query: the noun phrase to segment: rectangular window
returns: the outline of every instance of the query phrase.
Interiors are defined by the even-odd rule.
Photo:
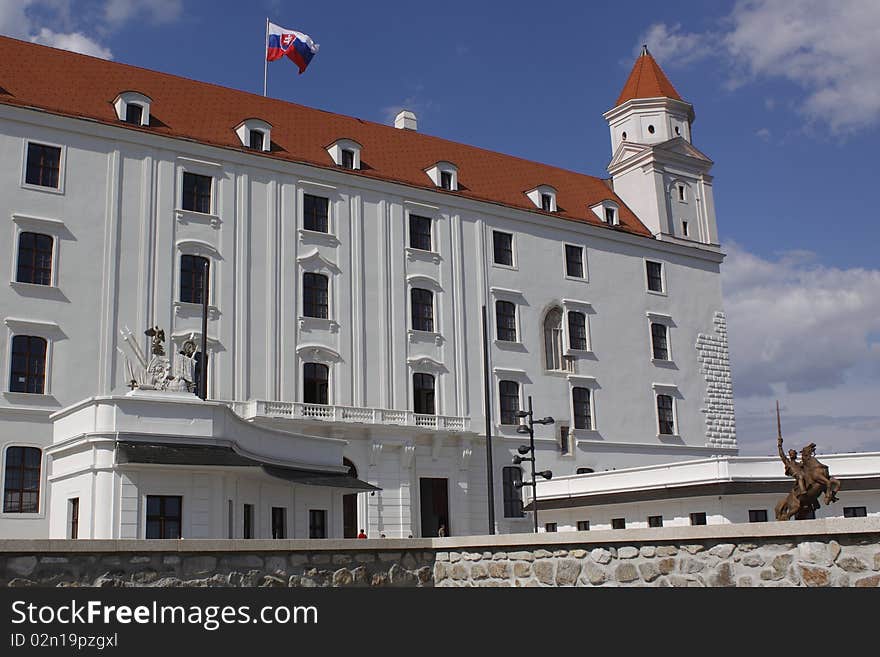
[[[329,375],[329,369],[327,365],[316,363],[304,363],[303,368],[303,402],[309,404],[318,404],[325,405],[329,403],[329,387],[328,383]]]
[[[859,506],[857,507],[844,507],[843,512],[845,518],[867,517],[867,510],[865,506]]]
[[[695,513],[690,513],[690,524],[695,526],[698,525],[707,525],[707,517],[705,512],[699,512]]]
[[[663,292],[662,269],[662,263],[650,261],[646,261],[647,285],[649,290],[655,292]]]
[[[582,520],[577,522],[577,531],[590,531],[590,520]]]
[[[503,506],[505,518],[519,518],[524,517],[523,505],[521,491],[522,475],[522,471],[520,467],[512,466],[507,466],[502,469],[503,481]]]
[[[570,349],[583,351],[588,350],[587,334],[586,327],[586,314],[576,311],[568,311],[568,322]]]
[[[569,434],[569,426],[565,425],[559,425],[559,437],[560,455],[566,455],[570,454],[572,445],[571,444],[571,438]]]
[[[446,190],[452,190],[453,186],[453,177],[451,172],[441,171],[440,173],[441,187]]]
[[[685,190],[685,186],[683,184],[679,184],[677,185],[678,197],[679,201],[683,201],[682,202],[686,200]]]
[[[303,200],[303,213],[304,229],[324,233],[328,233],[329,229],[329,199],[304,193]]]
[[[249,145],[251,149],[262,151],[264,146],[264,132],[257,130],[250,130],[249,141]]]
[[[493,231],[493,255],[495,263],[508,266],[513,266],[512,234],[498,231]]]
[[[761,522],[768,522],[768,515],[767,510],[762,509],[760,510],[748,510],[749,520],[750,523]]]
[[[9,391],[32,394],[44,394],[45,386],[47,341],[41,337],[21,335],[16,335],[12,339],[10,378]]]
[[[655,515],[651,516],[648,516],[648,527],[653,528],[663,527],[663,519],[662,515]]]
[[[625,529],[626,525],[625,518],[615,518],[611,520],[612,529]]]
[[[606,223],[611,224],[616,224],[616,211],[614,208],[606,207],[605,210],[605,219]]]
[[[148,495],[146,505],[146,524],[145,539],[180,539],[182,535],[182,496],[152,496]]]
[[[309,538],[315,539],[326,538],[327,536],[327,510],[315,510],[313,509],[309,511]]]
[[[503,341],[516,342],[517,338],[516,325],[516,308],[514,303],[506,301],[498,300],[495,305],[496,309],[496,335],[498,340]]]
[[[570,277],[579,278],[584,278],[583,255],[583,248],[579,246],[569,245],[565,245],[566,265],[566,275]]]
[[[411,291],[411,321],[412,329],[420,331],[430,332],[434,332],[433,307],[433,293],[429,290],[414,288]]]
[[[243,530],[242,537],[246,539],[250,539],[254,538],[254,504],[243,504]]]
[[[70,498],[68,501],[68,538],[73,539],[78,539],[79,506],[79,498]]]
[[[287,509],[283,507],[272,507],[271,516],[272,538],[275,539],[284,539],[287,537],[286,530],[286,513]]]
[[[548,522],[550,523],[545,523],[545,531],[550,533],[554,533],[557,532],[557,523],[553,522]]]
[[[131,124],[139,126],[142,124],[143,112],[143,108],[141,105],[133,103],[128,103],[126,106],[125,122]]]
[[[210,267],[210,261],[206,258],[199,256],[183,254],[180,261],[180,301],[186,303],[203,304],[206,285],[209,281]]]
[[[51,285],[51,275],[53,248],[54,241],[52,236],[30,232],[22,232],[19,236],[18,255],[16,281],[21,282],[47,286]]]
[[[572,398],[575,428],[578,429],[590,430],[593,428],[591,416],[591,392],[588,388],[578,387],[572,388]]]
[[[5,455],[3,513],[38,513],[40,492],[42,451],[38,448],[18,446],[11,446],[6,449]]]
[[[657,394],[657,401],[658,427],[659,434],[664,435],[675,435],[675,429],[673,405],[673,398],[669,395]]]
[[[682,221],[682,232],[684,236],[688,236],[689,234],[689,229],[688,222],[686,221]]]
[[[435,381],[433,375],[424,373],[414,373],[413,379],[414,412],[418,414],[435,415]]]
[[[548,212],[552,212],[552,196],[549,194],[541,194],[541,206],[543,211]]]
[[[409,218],[410,240],[410,248],[427,251],[432,251],[431,218],[417,215],[411,214]]]
[[[342,157],[342,167],[344,168],[353,170],[355,168],[354,161],[355,163],[354,151],[347,149],[342,149],[341,153]]]
[[[514,381],[499,381],[499,387],[500,409],[500,423],[503,425],[515,425],[519,423],[516,414],[520,409],[519,390],[519,384]]]
[[[303,273],[303,316],[325,319],[329,317],[329,299],[328,288],[329,282],[327,277],[321,274],[309,273]]]
[[[183,188],[182,209],[205,214],[210,214],[212,206],[212,185],[213,181],[212,177],[188,172],[184,172],[183,177]]]
[[[654,360],[669,360],[669,354],[667,338],[667,325],[654,322],[651,325],[652,352]]]
[[[27,148],[26,175],[26,184],[59,189],[61,148],[52,146],[29,142]]]
[[[227,538],[232,539],[234,538],[234,505],[233,500],[229,499],[227,507]]]

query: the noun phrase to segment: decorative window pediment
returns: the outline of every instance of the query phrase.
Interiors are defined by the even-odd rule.
[[[425,171],[436,187],[452,191],[458,191],[458,169],[456,165],[446,161],[440,161]]]
[[[359,170],[361,167],[361,154],[362,146],[358,142],[345,138],[337,140],[326,149],[336,165],[351,170]]]
[[[298,347],[296,351],[299,357],[304,360],[309,360],[329,364],[340,362],[342,359],[339,353],[333,349],[324,345],[316,344],[303,344]]]
[[[241,122],[235,129],[237,135],[243,146],[255,150],[265,152],[269,152],[271,148],[271,132],[272,126],[268,122],[255,118],[249,118]]]
[[[539,186],[525,193],[528,197],[537,208],[547,212],[557,212],[557,193],[556,189],[548,185],[539,185]]]
[[[307,271],[328,273],[334,275],[341,273],[341,271],[337,265],[320,254],[318,250],[314,249],[310,253],[302,255],[298,259],[298,263]]]
[[[448,372],[448,370],[444,364],[428,356],[416,356],[408,359],[408,364],[411,369],[415,371],[421,371],[439,374]]]
[[[132,91],[123,91],[114,101],[114,105],[118,119],[125,122],[144,127],[149,126],[150,122],[150,114],[151,98],[138,92]]]

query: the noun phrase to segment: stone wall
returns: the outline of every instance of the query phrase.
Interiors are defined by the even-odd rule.
[[[735,417],[726,321],[725,313],[719,311],[714,314],[715,335],[700,333],[697,338],[696,347],[701,368],[706,384],[706,394],[701,412],[705,414],[707,446],[736,447]]]
[[[541,534],[515,534],[438,539],[318,540],[45,541],[0,540],[0,586],[190,586],[379,587],[386,586],[429,587],[658,586],[691,587],[737,586],[742,587],[880,587],[880,518],[835,519],[823,520]]]

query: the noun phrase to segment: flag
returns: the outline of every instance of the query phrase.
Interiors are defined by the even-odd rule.
[[[284,28],[270,22],[268,26],[267,61],[274,61],[286,55],[290,59],[298,66],[300,75],[304,72],[313,57],[320,47],[307,35],[297,31]]]

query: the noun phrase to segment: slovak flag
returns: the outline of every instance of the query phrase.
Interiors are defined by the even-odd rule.
[[[267,61],[275,61],[286,55],[290,59],[298,66],[300,75],[304,72],[314,55],[318,52],[319,46],[306,34],[293,30],[286,29],[270,22],[268,26]]]

